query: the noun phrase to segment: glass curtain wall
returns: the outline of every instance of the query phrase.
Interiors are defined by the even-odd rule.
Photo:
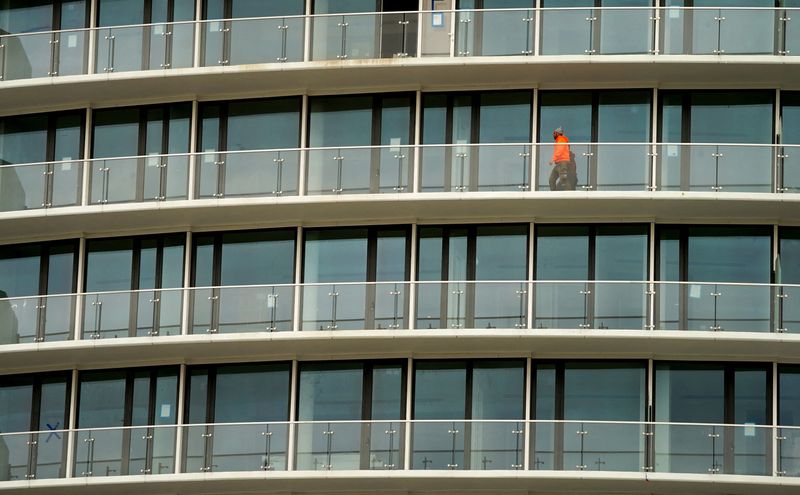
[[[163,366],[159,368],[81,372],[79,378],[77,427],[82,430],[77,433],[76,441],[74,476],[112,476],[171,473],[175,471],[175,429],[168,426],[176,423],[178,388],[178,367]]]
[[[96,110],[93,117],[92,153],[94,159],[91,168],[90,202],[94,203],[158,201],[186,198],[188,191],[189,148],[191,107],[190,102],[148,107],[131,107]],[[177,153],[179,156],[163,156]]]
[[[0,119],[0,211],[34,209],[58,206],[80,205],[82,174],[84,111],[68,112],[7,117]],[[6,165],[37,163],[29,166],[11,167]],[[54,161],[60,163],[42,164]]]
[[[89,2],[85,0],[2,0],[0,4],[0,33],[3,37],[4,53],[3,63],[0,67],[3,80],[25,79],[36,77],[83,74],[86,70],[86,54],[88,38],[87,32],[78,30],[88,26],[89,10]],[[60,30],[76,30],[63,33],[51,33]]]
[[[423,95],[423,112],[422,141],[425,146],[422,152],[421,177],[421,192],[450,191],[524,191],[530,189],[531,133],[531,121],[532,95],[530,91],[498,91],[478,93],[432,93]]]
[[[174,234],[152,237],[101,239],[90,239],[86,244],[85,292],[91,293],[83,297],[84,314],[83,338],[108,338],[180,334],[181,312],[183,297],[181,290],[167,290],[183,287],[185,234]]]
[[[646,464],[644,426],[638,423],[646,420],[646,366],[645,362],[585,361],[568,361],[564,362],[536,362],[534,368],[533,419],[538,420],[533,424],[531,469],[544,470],[638,471]],[[613,424],[602,421],[631,422]]]
[[[304,24],[305,4],[304,0],[287,0],[275,1],[253,0],[203,0],[203,18],[202,41],[203,53],[200,62],[205,66],[286,62],[303,61]]]
[[[414,151],[408,147],[413,135],[413,94],[386,94],[386,95],[313,97],[309,101],[309,147],[322,149],[309,151],[308,159],[307,190],[309,194],[397,193],[410,190]]]
[[[470,328],[527,328],[527,281],[528,225],[487,225],[483,226],[463,226],[419,227],[417,319],[415,328],[422,329],[447,328],[453,329]]]
[[[780,126],[778,130],[779,142],[784,146],[777,149],[778,166],[778,180],[779,192],[800,192],[800,92],[781,92],[780,96],[781,105]]]
[[[647,323],[647,307],[648,251],[648,228],[643,225],[604,225],[590,226],[568,225],[536,225],[534,328],[588,328],[643,329]]]
[[[193,53],[194,27],[191,22],[195,17],[195,0],[98,0],[97,25],[99,29],[97,52],[96,73],[192,67],[193,63]]]
[[[658,188],[663,190],[745,192],[772,192],[773,188],[774,130],[774,91],[713,91],[675,92],[663,91],[660,100],[660,120],[659,141],[663,143],[658,151]]]
[[[290,381],[291,363],[255,363],[192,367],[187,370],[187,406],[185,420],[190,426],[185,429],[184,472],[192,473],[216,471],[247,471],[286,470],[287,462]]]
[[[294,301],[294,277],[296,230],[292,229],[233,232],[197,235],[194,239],[193,287],[199,287],[193,291],[192,333],[267,332],[291,330]]]
[[[0,453],[4,454],[0,464],[0,481],[65,478],[66,436],[62,430],[68,428],[70,376],[67,372],[31,375],[13,375],[0,377],[0,434]],[[39,432],[43,433],[12,434],[16,432]]]
[[[745,285],[750,284],[769,284],[772,279],[772,236],[770,227],[750,227],[696,226],[680,227],[660,226],[658,230],[658,280],[662,282],[681,282],[658,284],[657,328],[670,329],[770,332],[773,328],[772,288],[767,285]]]
[[[650,152],[652,92],[647,90],[611,90],[607,91],[540,91],[539,96],[539,113],[538,190],[582,189],[587,190],[646,190],[650,182]],[[560,150],[552,145],[555,129],[561,129],[571,144],[568,149],[574,156],[573,184],[565,188],[556,179],[552,164],[563,159],[556,153]]]
[[[299,370],[297,452],[297,468],[301,470],[315,470],[402,469],[404,455],[401,447],[405,439],[403,420],[405,416],[405,367],[399,362],[335,362],[331,363],[301,363]]]
[[[198,197],[203,198],[232,196],[296,195],[298,190],[300,153],[297,149],[300,145],[301,97],[209,103],[200,104],[200,127],[198,151],[202,153],[199,162]]]
[[[687,424],[655,425],[654,468],[657,472],[710,473],[765,475],[771,472],[771,429],[758,427],[771,423],[771,374],[767,365],[752,364],[682,363],[660,362],[655,365],[655,421]],[[737,426],[717,426],[722,423]]]
[[[521,360],[477,360],[473,361],[417,361],[414,369],[413,436],[412,470],[511,470],[522,469],[524,456],[525,374],[525,362]]]
[[[305,231],[303,281],[303,319],[302,330],[396,329],[405,327],[409,287],[407,283],[409,272],[410,233],[407,227],[367,227],[361,228],[310,229]]]
[[[77,278],[77,242],[73,241],[3,246],[0,250],[0,343],[19,343],[69,340],[73,331],[75,299],[71,296],[55,297],[30,297],[76,293]]]
[[[781,12],[772,8],[784,2],[757,0],[664,0],[663,4],[667,8],[661,16],[661,51],[666,54],[776,54],[781,48],[776,32]]]

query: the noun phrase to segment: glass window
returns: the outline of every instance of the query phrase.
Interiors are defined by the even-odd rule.
[[[416,362],[415,369],[414,396],[414,418],[418,420],[431,419],[442,419],[453,420],[466,418],[466,365],[463,361],[429,362]]]
[[[78,428],[106,427],[121,426],[125,425],[125,395],[127,376],[124,371],[105,371],[101,372],[86,372],[81,374],[79,394],[78,423]]]
[[[294,15],[300,15],[304,14],[304,0],[287,0],[275,1],[253,0],[205,0],[204,5],[205,19],[235,18],[283,16]]]
[[[778,424],[789,426],[800,426],[800,367],[789,365],[783,365],[779,367],[779,373],[778,392],[779,396],[778,411]]]
[[[300,421],[322,420],[345,420],[362,419],[363,367],[359,364],[346,363],[337,364],[303,365],[300,372],[298,417]]]
[[[688,232],[687,271],[687,279],[693,281],[741,282],[769,283],[771,272],[771,229],[739,227],[734,228],[720,227],[689,227]]]
[[[524,417],[525,385],[525,368],[524,363],[494,362],[475,361],[472,373],[472,392],[471,415],[472,419],[520,419]]]
[[[289,373],[288,366],[284,364],[270,365],[242,365],[218,366],[216,374],[214,412],[213,420],[218,423],[233,422],[284,421],[288,419],[289,383]]]
[[[0,431],[5,432],[19,432],[30,431],[33,399],[33,384],[18,379],[14,380],[6,378],[0,382]]]
[[[40,286],[40,278],[41,254],[39,247],[35,245],[23,245],[19,246],[4,246],[0,251],[0,297],[17,297],[35,295],[39,294]]]
[[[307,231],[305,237],[304,282],[362,282],[367,280],[367,229],[333,229],[329,230],[313,230]]]
[[[589,280],[589,228],[578,226],[537,226],[536,241],[536,280]]]
[[[643,364],[573,362],[565,364],[564,375],[564,408],[563,419],[572,420],[594,420],[639,421],[645,420],[646,393],[646,370]]]
[[[292,229],[284,231],[270,231],[246,233],[227,233],[222,235],[221,258],[221,285],[240,285],[274,283],[293,283],[294,277],[295,233]]]

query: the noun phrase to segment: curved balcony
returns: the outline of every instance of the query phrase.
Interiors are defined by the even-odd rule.
[[[800,9],[765,7],[598,7],[420,11],[376,13],[372,12],[207,20],[2,35],[0,43],[0,76],[5,90],[2,101],[7,108],[28,108],[66,104],[77,99],[117,101],[122,94],[131,99],[192,94],[218,96],[221,83],[230,92],[286,92],[302,86],[312,92],[341,87],[363,87],[368,80],[371,88],[453,86],[469,80],[476,84],[573,84],[586,78],[586,70],[593,70],[592,82],[613,85],[626,80],[630,85],[684,84],[728,86],[733,80],[743,85],[777,83],[792,86],[798,75],[794,55],[800,55]],[[269,81],[226,74],[269,71]],[[42,86],[69,84],[72,91],[41,91]],[[343,66],[359,69],[351,71],[329,71]]]
[[[289,202],[300,202],[291,196],[344,196],[370,194],[392,194],[396,200],[410,193],[524,192],[593,191],[617,193],[655,192],[654,197],[670,192],[713,193],[792,193],[800,191],[800,145],[677,143],[569,143],[576,158],[572,182],[557,175],[550,162],[554,145],[527,143],[490,143],[482,144],[448,144],[277,149],[122,157],[8,165],[0,165],[0,212],[9,219],[15,217],[11,212],[55,209],[60,207],[241,198],[285,198]]]
[[[282,472],[297,473],[297,477],[313,477],[314,471],[380,471],[383,480],[413,476],[413,472],[495,471],[492,481],[503,484],[505,479],[561,473],[600,472],[608,479],[631,472],[648,475],[634,478],[640,483],[661,482],[714,484],[755,483],[749,490],[736,493],[757,493],[759,478],[800,477],[800,459],[797,454],[800,426],[574,420],[397,420],[389,421],[303,421],[135,426],[0,434],[1,470],[0,489],[91,487],[96,483],[105,487],[160,479],[167,483],[194,480],[191,473],[228,473],[232,476],[245,477],[247,472],[261,473],[259,479],[284,479]],[[789,479],[778,483],[788,489],[798,485]],[[670,477],[672,473],[696,477]],[[218,478],[200,477],[206,483]]]

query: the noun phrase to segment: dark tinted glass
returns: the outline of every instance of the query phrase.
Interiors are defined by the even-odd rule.
[[[564,130],[564,134],[573,142],[590,142],[592,138],[591,126],[592,116],[592,94],[587,92],[552,92],[542,91],[539,96],[540,106],[539,113],[539,142],[547,143],[553,141],[552,134],[553,130],[560,127]]]
[[[527,276],[527,262],[528,226],[493,227],[477,227],[476,241],[475,280],[525,280]]]
[[[402,418],[406,415],[403,406],[403,399],[405,392],[403,388],[403,367],[396,365],[375,365],[372,371],[372,392],[371,419],[376,420],[393,420]]]
[[[37,245],[21,245],[19,246],[6,246],[0,247],[0,297],[19,297],[39,294],[39,276],[41,260],[41,251]]]
[[[30,431],[31,425],[31,415],[33,400],[33,384],[26,380],[12,379],[7,378],[0,380],[0,431],[5,432],[26,431]]]
[[[645,419],[646,394],[646,372],[644,364],[606,363],[565,363],[564,388],[564,420],[598,420],[641,421]]]
[[[778,406],[778,425],[800,426],[800,367],[794,366],[781,366],[779,373]]]
[[[228,233],[223,235],[221,259],[221,280],[223,285],[275,284],[292,283],[294,279],[295,231],[291,230],[252,232],[244,233]]]
[[[677,422],[694,422],[723,423],[725,418],[724,370],[721,365],[700,365],[677,363],[657,363],[655,371],[655,384],[656,396],[655,400],[656,414],[656,421]]]
[[[525,362],[485,362],[475,362],[473,369],[471,415],[472,419],[524,419],[525,385]]]
[[[135,156],[139,154],[139,121],[140,113],[138,108],[127,108],[123,109],[99,110],[95,112],[93,120],[93,157],[98,158],[121,156]]]
[[[304,268],[304,282],[344,282],[348,281],[357,282],[367,280],[367,229],[328,229],[324,230],[306,230]]]
[[[122,371],[106,371],[102,372],[85,372],[80,377],[78,423],[80,428],[123,426],[125,417],[125,403],[126,373]]]
[[[363,97],[326,97],[314,98],[310,102],[309,143],[311,147],[372,145],[372,115],[373,97]]]
[[[133,239],[112,239],[110,240],[93,240],[87,243],[86,288],[87,292],[96,292],[122,290],[130,290],[132,286]]]
[[[362,420],[363,368],[361,364],[345,363],[326,363],[324,364],[305,364],[301,365],[298,396],[298,419],[302,421],[319,420]]]
[[[529,142],[530,138],[531,114],[531,94],[528,90],[524,92],[488,92],[480,95],[479,141],[483,143],[520,143]],[[510,8],[510,5],[502,8]]]
[[[611,91],[599,93],[597,132],[597,141],[602,142],[645,142],[649,140],[651,126],[650,121],[651,93],[646,91]]]
[[[290,370],[288,364],[258,365],[241,365],[221,366],[217,369],[216,382],[216,392],[214,408],[214,420],[219,423],[226,422],[275,421],[286,421],[288,417]]]
[[[536,279],[541,280],[587,280],[589,276],[589,227],[573,226],[541,226],[537,228],[536,247]]]
[[[48,120],[46,115],[32,115],[34,116],[11,117],[0,120],[0,164],[8,164],[42,162],[46,160],[47,140],[47,130]]]
[[[300,108],[300,100],[295,98],[241,102],[230,103],[228,113],[227,150],[231,151],[242,150],[254,150],[280,148],[294,148],[299,146]]]
[[[693,227],[689,229],[688,250],[688,281],[744,282],[759,283],[769,283],[771,268],[771,234],[769,229],[738,227]]]
[[[451,362],[421,362],[416,364],[414,391],[414,419],[459,419],[466,418],[466,367],[464,362]]]
[[[773,143],[773,93],[765,92],[723,92],[707,93],[692,93],[691,102],[691,142],[708,143]]]
[[[398,281],[406,279],[406,230],[400,230],[394,231],[390,230],[379,232],[377,237],[376,258],[376,281]]]
[[[144,21],[144,0],[99,0],[98,7],[98,26],[104,26],[142,24]]]
[[[776,276],[776,282],[796,284],[800,282],[800,229],[792,228],[785,228],[780,231],[779,257],[780,262]]]
[[[646,227],[609,227],[601,226],[597,228],[595,243],[595,280],[647,280],[648,253],[648,237]]]

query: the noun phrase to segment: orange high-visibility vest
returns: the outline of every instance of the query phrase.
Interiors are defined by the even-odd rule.
[[[570,148],[568,144],[569,140],[566,136],[562,135],[558,135],[555,140],[556,144],[553,152],[552,161],[555,162],[570,161]]]

